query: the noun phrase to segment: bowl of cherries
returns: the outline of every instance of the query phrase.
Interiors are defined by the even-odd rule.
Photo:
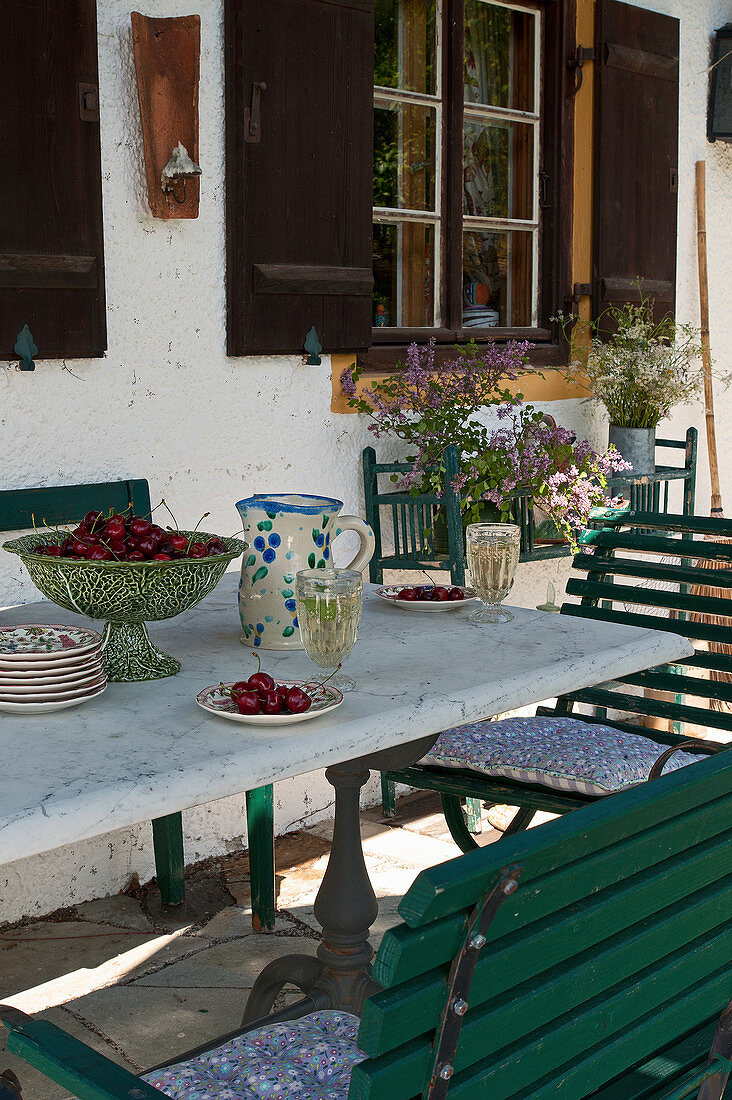
[[[180,670],[180,661],[157,648],[150,639],[144,622],[169,619],[185,611],[211,592],[226,571],[227,565],[241,555],[247,544],[237,539],[194,530],[164,529],[146,517],[90,511],[79,524],[18,538],[4,543],[4,549],[20,557],[36,587],[49,599],[67,609],[94,618],[107,620],[103,632],[103,656],[109,681],[140,681],[174,675]]]
[[[221,717],[246,724],[277,725],[296,723],[321,715],[341,705],[344,697],[339,690],[325,682],[320,683],[295,680],[277,681],[269,674],[262,671],[260,662],[258,670],[246,680],[209,686],[197,694],[196,701],[204,710]]]
[[[382,586],[375,589],[376,596],[404,610],[423,612],[441,612],[455,609],[478,598],[474,589],[463,586],[445,586],[430,584],[413,586]]]

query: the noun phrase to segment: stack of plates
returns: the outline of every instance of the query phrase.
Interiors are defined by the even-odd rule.
[[[91,629],[40,624],[26,624],[17,627],[0,628],[0,711],[25,714],[50,712],[78,705],[101,694],[106,688],[107,681],[102,662],[101,635]]]

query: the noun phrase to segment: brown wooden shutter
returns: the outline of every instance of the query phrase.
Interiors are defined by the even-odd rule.
[[[679,20],[614,0],[598,0],[596,15],[593,312],[595,319],[610,305],[647,297],[655,300],[657,318],[674,309],[676,271],[679,53]],[[642,295],[637,289],[641,279]]]
[[[4,45],[0,81],[0,132],[2,136],[2,168],[0,172],[0,359],[17,359],[13,347],[20,329],[27,323],[39,350],[38,358],[102,356],[106,345],[96,17],[95,0],[13,0],[0,4],[0,40]]]
[[[373,0],[226,0],[227,222],[228,354],[301,351],[307,333],[313,324],[325,351],[364,348],[371,342],[372,252]]]

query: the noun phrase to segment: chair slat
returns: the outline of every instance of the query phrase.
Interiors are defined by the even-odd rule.
[[[700,698],[712,698],[732,702],[732,684],[724,682],[686,675],[680,671],[674,672],[675,666],[666,666],[665,668],[648,670],[625,676],[620,682],[649,688],[655,690],[693,696]]]
[[[621,585],[614,582],[589,581],[571,577],[567,583],[566,590],[568,594],[605,600],[622,601],[628,604],[650,606],[669,609],[675,609],[718,616],[732,617],[732,600],[728,599],[640,586]]]
[[[561,609],[561,613],[577,617],[636,626],[675,633],[681,632],[679,621],[650,615],[644,615],[617,609],[565,603]],[[727,626],[684,621],[683,626],[683,635],[691,640],[709,641],[730,644],[730,630]]]
[[[706,541],[682,537],[677,539],[660,535],[647,535],[605,530],[584,530],[578,538],[579,546],[591,546],[606,549],[618,549],[639,551],[651,554],[699,560],[710,560],[714,559],[726,561],[732,560],[732,543]]]
[[[13,490],[3,490],[0,494],[0,531],[14,531],[34,527],[53,526],[81,521],[86,512],[94,508],[113,509],[120,512],[132,508],[144,515],[149,515],[151,509],[148,485],[144,478],[126,481],[64,486],[55,486]]]
[[[478,964],[470,993],[471,1010],[502,993],[532,979],[538,970],[561,967],[559,978],[571,972],[576,977],[577,995],[585,999],[600,970],[600,956],[595,947],[610,936],[616,940],[632,924],[636,930],[642,923],[662,926],[656,936],[651,927],[632,936],[645,944],[640,957],[645,966],[656,949],[659,958],[672,949],[675,926],[683,944],[707,922],[710,929],[728,917],[732,864],[727,837],[717,837],[706,843],[704,856],[683,853],[659,865],[655,872],[636,876],[629,882],[615,885],[597,896],[561,910],[543,922],[497,940]],[[464,934],[465,922],[453,919],[454,940],[441,923],[442,936],[429,945],[421,941],[422,969],[426,960],[442,964],[409,980],[400,965],[398,971],[400,984],[377,995],[365,1004],[359,1036],[360,1049],[374,1057],[427,1030],[444,1003],[448,956],[440,960],[444,942],[452,940],[456,951],[460,949],[459,932]],[[626,944],[606,953],[614,958],[608,975],[620,978]],[[549,981],[548,998],[552,1009],[562,1004],[560,984]],[[592,957],[588,975],[579,974],[578,956],[582,953]],[[536,993],[532,1012],[539,1027],[540,994]],[[726,873],[725,886],[706,889]],[[375,977],[385,973],[383,965]]]
[[[631,695],[617,691],[602,688],[584,689],[572,694],[576,701],[596,706],[614,709],[692,723],[726,731],[732,731],[732,714],[721,711],[715,711],[710,708],[694,707],[681,702],[661,700],[645,696]],[[684,692],[681,686],[678,691]]]
[[[616,526],[638,528],[668,530],[679,532],[726,537],[732,537],[732,519],[721,517],[687,516],[664,513],[644,512],[608,508],[595,510],[591,516],[593,522],[601,521],[605,527]]]
[[[609,847],[638,832],[646,832],[657,824],[726,796],[732,787],[732,752],[725,752],[694,765],[694,784],[688,782],[681,768],[656,783],[652,793],[645,787],[632,788],[584,809],[581,831],[570,815],[551,823],[551,841],[546,834],[529,844],[529,837],[512,837],[504,841],[487,866],[482,852],[476,851],[465,855],[457,880],[452,860],[420,873],[398,908],[407,925],[415,927],[477,903],[485,888],[487,875],[497,875],[502,867],[518,860],[526,861],[541,847],[541,867],[547,872],[581,859],[601,845]],[[619,801],[627,812],[620,818],[615,812]]]
[[[732,569],[718,570],[699,568],[690,568],[678,565],[637,558],[623,558],[587,555],[579,553],[573,561],[573,569],[595,574],[609,574],[637,577],[644,580],[655,580],[677,584],[699,585],[704,584],[721,589],[732,588]]]
[[[615,1040],[625,1048],[616,1052],[615,1064],[623,1057],[626,1068],[661,1045],[668,1035],[678,1034],[672,1025],[665,1031],[662,1024],[684,1004],[689,1030],[707,1017],[710,1004],[718,1004],[720,1013],[729,998],[731,928],[712,938],[701,936],[668,955],[661,965],[657,962],[587,1002],[582,1013],[571,1009],[545,1028],[534,1029],[530,1000],[524,1008],[521,1037],[511,1042],[510,1032],[496,1034],[496,1018],[487,1011],[465,1019],[454,1064],[456,1073],[450,1084],[450,1097],[480,1097],[486,1100],[547,1099],[552,1093],[532,1091],[541,1080],[562,1067],[563,1095],[579,1097],[588,1093],[566,1087],[566,1066],[576,1060],[588,1078],[588,1092],[595,1080],[599,1085],[607,1081],[607,1069],[602,1072],[585,1057],[589,1048],[602,1054]],[[429,1034],[389,1053],[371,1060],[354,1069],[349,1100],[411,1100],[420,1093],[428,1069],[431,1046]],[[661,1030],[647,1027],[647,1020],[655,1021]],[[510,994],[504,999],[510,1007]]]

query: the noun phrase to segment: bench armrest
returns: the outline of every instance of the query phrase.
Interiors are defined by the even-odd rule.
[[[699,1097],[699,1100],[722,1100],[726,1083],[732,1067],[732,1062],[718,1053],[701,1071],[693,1071],[680,1081],[674,1089],[664,1094],[658,1100],[683,1100],[687,1097]],[[699,1091],[703,1085],[706,1090]]]
[[[127,1070],[73,1037],[52,1023],[34,1018],[10,1006],[0,1004],[0,1020],[8,1031],[8,1050],[20,1057],[56,1083],[69,1090],[80,1100],[161,1100],[165,1095]]]

